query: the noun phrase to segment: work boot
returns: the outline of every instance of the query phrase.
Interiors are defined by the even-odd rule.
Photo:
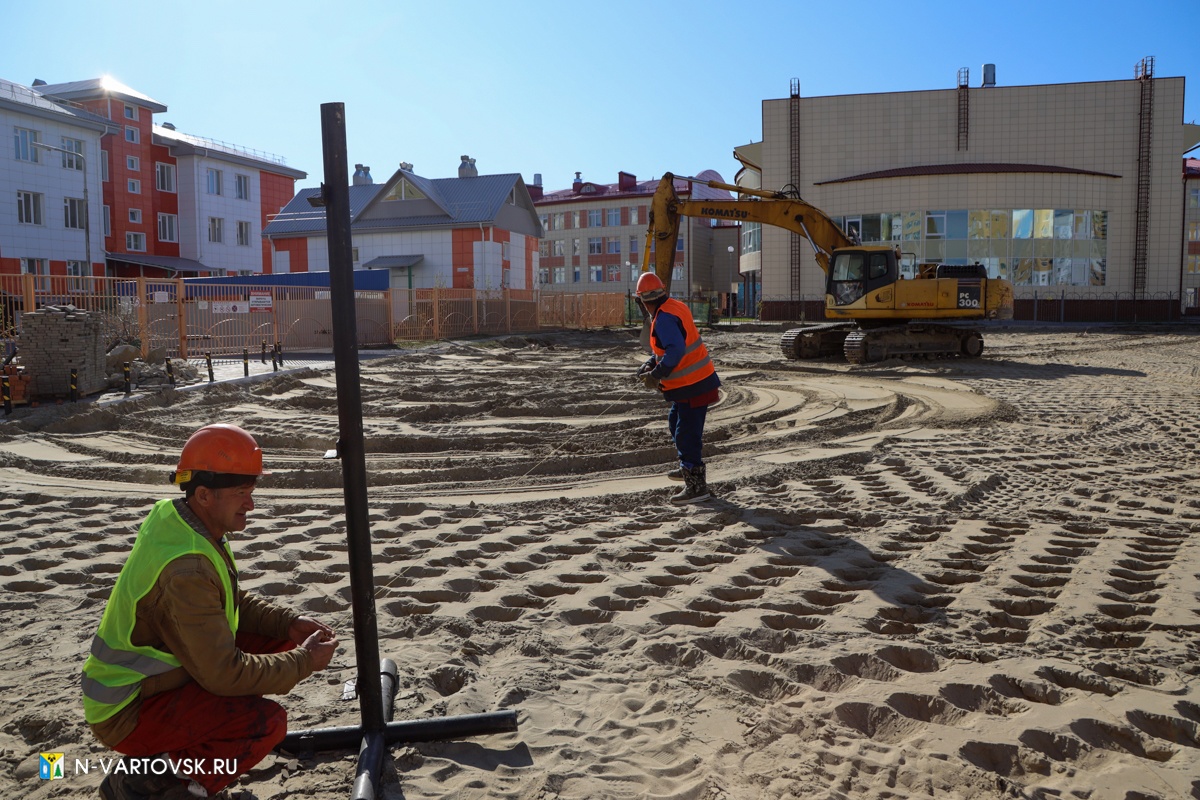
[[[684,481],[684,470],[681,464],[680,466],[666,473],[666,477],[671,480],[680,482]]]
[[[685,486],[670,498],[673,504],[680,505],[699,502],[709,499],[711,495],[706,484],[706,466],[702,464],[692,468],[682,467]]]
[[[107,775],[100,786],[99,795],[104,800],[191,800],[192,796],[188,791],[187,784],[173,775],[131,774],[123,769],[119,771],[115,770]],[[121,760],[128,763],[128,756]]]

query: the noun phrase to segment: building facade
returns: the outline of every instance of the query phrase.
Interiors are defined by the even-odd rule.
[[[44,106],[60,108],[61,113],[103,122],[103,131],[95,142],[70,137],[41,116],[25,111],[28,129],[13,121],[16,161],[22,162],[21,138],[73,142],[62,149],[72,149],[81,141],[91,190],[92,213],[86,216],[92,243],[92,268],[87,274],[119,276],[182,277],[212,274],[254,274],[269,271],[268,249],[261,233],[268,219],[294,194],[294,182],[307,174],[287,167],[281,158],[237,146],[180,133],[171,124],[154,125],[153,116],[167,111],[167,106],[109,78],[50,85],[36,80],[32,87],[20,87]],[[27,162],[21,165],[23,181],[40,180],[49,199],[57,198],[62,178]],[[39,235],[49,243],[60,239],[58,218],[44,219]],[[51,275],[73,268],[70,262],[60,263],[51,250],[46,259]],[[66,198],[63,225],[70,235],[72,219]],[[0,270],[12,271],[11,267],[0,252]],[[64,164],[75,159],[68,154],[54,154]]]
[[[1200,159],[1188,158],[1184,162],[1183,178],[1184,188],[1185,260],[1181,282],[1183,293],[1185,313],[1200,315]]]
[[[635,175],[619,171],[617,183],[599,184],[582,180],[578,172],[570,189],[544,193],[538,174],[531,189],[544,233],[539,245],[540,261],[538,281],[544,290],[631,293],[643,260],[650,205],[659,180],[638,181]],[[685,218],[681,221],[671,287],[673,295],[698,299],[731,292],[728,275],[736,271],[731,248],[737,240],[731,228],[706,219]],[[676,178],[674,187],[681,198],[730,200],[730,193]],[[715,171],[707,170],[694,177],[725,182]]]
[[[67,275],[81,277],[105,274],[104,241],[101,226],[90,222],[102,219],[102,160],[101,141],[118,128],[107,119],[70,105],[50,101],[29,87],[0,79],[0,125],[11,143],[7,152],[0,150],[0,196],[6,201],[0,208],[0,274]]]
[[[473,159],[463,155],[457,178],[430,179],[414,174],[412,165],[405,163],[384,183],[374,184],[367,167],[358,164],[350,192],[352,249],[355,268],[391,270],[391,288],[447,288],[484,290],[533,289],[538,267],[537,242],[542,233],[529,191],[519,174],[479,175]],[[314,208],[308,200],[319,196],[320,189],[302,189],[266,227],[265,233],[275,272],[323,272],[329,270],[328,245],[324,208]]]
[[[1184,78],[1154,78],[1152,59],[1138,64],[1133,80],[1007,87],[996,85],[994,67],[986,64],[983,85],[971,88],[962,69],[957,89],[803,98],[796,83],[789,98],[763,102],[763,142],[738,149],[744,170],[738,181],[768,188],[795,185],[801,196],[868,242],[898,245],[909,268],[917,262],[986,265],[990,276],[1011,280],[1018,303],[1035,297],[1074,298],[1096,319],[1112,319],[1113,298],[1164,304],[1178,311],[1200,276],[1188,277],[1183,258],[1180,156],[1200,139],[1200,127],[1183,124]],[[796,318],[797,302],[812,303],[811,315],[820,316],[825,278],[807,245],[801,246],[788,231],[768,227],[743,234],[742,269],[760,269],[764,318]]]

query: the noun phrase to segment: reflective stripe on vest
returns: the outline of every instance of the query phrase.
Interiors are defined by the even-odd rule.
[[[660,384],[664,391],[668,391],[697,383],[712,375],[715,371],[706,348],[694,323],[690,309],[682,302],[670,297],[660,307],[659,312],[666,311],[681,320],[685,335],[685,349],[682,358],[669,375],[661,380]],[[652,351],[660,358],[667,354],[654,336],[654,321],[652,318],[650,343]]]
[[[171,561],[182,556],[196,554],[207,557],[218,574],[224,592],[226,619],[236,636],[239,615],[228,565],[209,539],[194,530],[180,517],[171,500],[161,500],[156,504],[139,529],[136,541],[114,587],[84,666],[82,683],[85,718],[91,725],[108,719],[135,699],[145,678],[180,667],[180,661],[170,653],[150,647],[133,645],[131,639],[136,619],[137,604],[154,586],[163,568]],[[233,555],[226,543],[223,549],[233,565]]]

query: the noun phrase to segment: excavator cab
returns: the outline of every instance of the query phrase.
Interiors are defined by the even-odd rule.
[[[834,251],[828,276],[827,292],[836,306],[849,306],[872,292],[892,284],[897,280],[897,265],[895,252],[887,248],[847,248]]]

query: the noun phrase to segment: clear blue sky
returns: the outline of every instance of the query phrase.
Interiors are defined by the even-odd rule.
[[[1143,56],[1156,57],[1155,76],[1187,78],[1184,122],[1200,119],[1200,0],[1010,2],[816,3],[805,0],[658,2],[647,0],[546,1],[406,0],[154,2],[133,0],[99,6],[74,0],[51,3],[9,3],[0,17],[0,77],[29,86],[36,77],[55,84],[109,75],[170,107],[154,121],[173,122],[178,130],[284,156],[290,166],[309,173],[297,186],[317,186],[324,178],[319,105],[337,101],[346,105],[349,164],[367,163],[378,182],[406,160],[429,179],[454,176],[462,153],[476,158],[480,173],[541,173],[547,191],[568,188],[576,170],[592,182],[614,182],[620,169],[644,179],[714,169],[730,180],[736,170],[732,147],[761,139],[761,101],[788,96],[789,80],[798,77],[803,97],[954,88],[958,68],[969,67],[972,87],[980,84],[983,63],[996,63],[998,85],[1014,85],[1130,79]]]

